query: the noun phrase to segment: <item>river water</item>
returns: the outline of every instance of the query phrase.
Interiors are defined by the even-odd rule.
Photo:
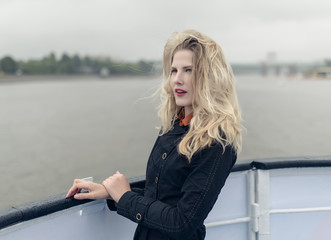
[[[155,109],[159,102],[150,97],[162,79],[155,77],[127,77],[103,79],[96,77],[40,77],[0,78],[0,192],[0,209],[64,192],[71,186],[73,179],[93,176],[96,182],[100,182],[118,170],[130,177],[144,175],[147,159],[158,132],[156,128],[159,124]],[[243,150],[238,158],[238,162],[254,159],[288,156],[312,156],[331,155],[331,109],[331,81],[315,80],[289,79],[283,77],[237,76],[238,95],[242,110],[246,131],[243,136]]]

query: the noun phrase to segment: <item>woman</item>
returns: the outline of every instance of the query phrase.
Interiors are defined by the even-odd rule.
[[[190,30],[173,34],[165,44],[163,59],[164,81],[160,89],[162,102],[159,112],[162,122],[159,135],[153,148],[147,164],[145,189],[131,189],[126,177],[118,172],[99,184],[76,179],[66,197],[74,196],[75,199],[108,199],[108,205],[112,211],[117,209],[117,213],[138,223],[134,239],[204,239],[206,232],[203,222],[212,208],[236,160],[236,154],[241,146],[241,118],[235,89],[233,73],[218,44],[208,37],[196,31]],[[88,193],[80,193],[80,189],[87,189]]]

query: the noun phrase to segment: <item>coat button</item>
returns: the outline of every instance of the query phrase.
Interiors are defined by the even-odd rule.
[[[166,159],[167,155],[168,154],[164,153],[163,152],[162,159]]]
[[[155,178],[155,182],[157,185],[158,181],[158,177]]]
[[[140,221],[142,217],[140,213],[137,213],[136,218],[139,222]]]

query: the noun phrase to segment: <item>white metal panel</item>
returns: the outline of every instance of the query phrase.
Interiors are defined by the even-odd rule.
[[[270,209],[299,208],[326,207],[331,207],[331,192],[330,188],[331,184],[331,168],[293,168],[291,169],[286,169],[270,170]]]
[[[247,217],[248,215],[247,200],[248,202],[247,183],[247,171],[241,172],[231,173],[226,182],[225,186],[224,186],[220,195],[213,209],[209,214],[204,223],[210,223],[218,221],[227,220],[235,218],[240,218]]]
[[[248,223],[235,223],[237,224],[220,226],[214,228],[214,227],[209,228],[207,229],[206,240],[247,240],[248,238]]]
[[[271,233],[270,240],[279,240],[277,239],[288,240],[296,239],[305,240],[327,240],[331,239],[331,230],[330,226],[331,220],[331,193],[330,189],[331,183],[331,168],[299,168],[270,170],[270,229]]]
[[[84,240],[90,239],[111,240],[109,239],[121,240],[132,239],[136,225],[135,223],[125,218],[118,216],[116,212],[112,212],[108,210],[105,201],[96,201],[91,203],[85,204],[66,211],[62,211],[58,213],[47,216],[34,220],[22,223],[6,229],[0,233],[1,240],[13,240],[28,239],[39,240],[78,239]]]
[[[330,225],[331,221],[331,212],[306,212],[304,213],[278,214],[272,214],[270,218],[270,229],[271,231],[270,240],[291,240],[295,239],[302,240],[331,240],[331,229]]]

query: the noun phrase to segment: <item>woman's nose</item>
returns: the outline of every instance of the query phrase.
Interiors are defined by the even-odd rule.
[[[179,85],[182,85],[183,83],[183,76],[181,72],[177,72],[176,76],[175,77],[175,83]]]

